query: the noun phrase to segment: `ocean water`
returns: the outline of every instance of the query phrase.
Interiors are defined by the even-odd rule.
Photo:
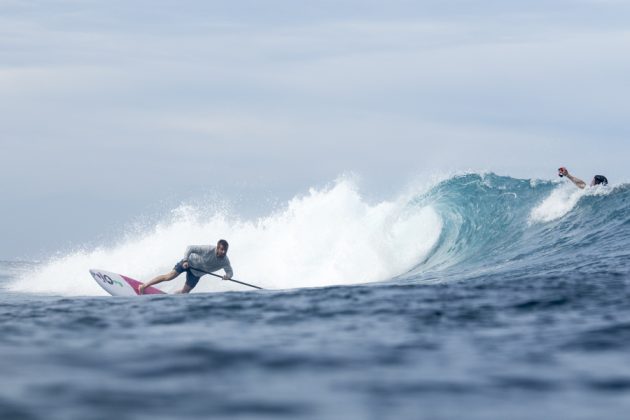
[[[42,262],[0,262],[0,419],[391,419],[626,419],[630,410],[630,185],[623,184],[579,190],[562,182],[516,179],[489,174],[465,174],[407,191],[391,201],[368,203],[349,179],[295,198],[272,214],[254,221],[231,218],[226,211],[183,206],[156,225],[130,229],[119,241],[60,254]],[[265,287],[261,292],[205,276],[191,296],[166,295],[123,298],[109,296],[89,277],[88,268],[101,268],[144,280],[170,269],[188,244],[209,242],[227,237],[236,278]],[[160,286],[169,293],[181,286],[182,278]]]

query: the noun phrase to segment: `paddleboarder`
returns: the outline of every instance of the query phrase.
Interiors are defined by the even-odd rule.
[[[189,246],[186,251],[184,258],[176,264],[171,272],[156,277],[150,281],[139,285],[138,290],[139,294],[143,294],[144,288],[166,281],[172,280],[184,272],[186,272],[186,282],[184,286],[178,293],[189,293],[198,283],[201,276],[223,269],[226,274],[221,277],[225,280],[230,280],[234,274],[227,253],[229,245],[226,240],[222,239],[218,241],[216,246],[209,245]]]

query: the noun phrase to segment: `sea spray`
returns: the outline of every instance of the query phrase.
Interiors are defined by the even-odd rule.
[[[81,250],[53,259],[35,271],[23,276],[11,285],[12,290],[69,295],[102,295],[103,291],[89,277],[88,269],[97,268],[122,273],[145,282],[161,273],[168,272],[183,255],[187,245],[213,243],[223,237],[231,243],[229,254],[235,273],[235,278],[256,283],[265,288],[278,289],[364,283],[386,280],[410,270],[429,253],[440,236],[441,220],[431,206],[410,206],[406,195],[394,200],[371,204],[366,202],[351,179],[341,179],[328,188],[310,190],[306,195],[293,198],[283,208],[268,216],[253,220],[243,220],[220,210],[208,215],[206,209],[185,205],[175,209],[169,217],[144,232],[135,232],[114,246]],[[196,292],[240,290],[239,286],[206,277],[196,288]],[[168,293],[181,288],[185,275],[173,281],[159,285]]]

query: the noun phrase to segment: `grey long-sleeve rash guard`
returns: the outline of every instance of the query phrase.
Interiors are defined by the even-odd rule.
[[[208,272],[212,272],[223,269],[230,279],[233,275],[233,271],[229,259],[227,255],[222,258],[218,258],[216,255],[216,246],[210,245],[200,245],[198,246],[189,246],[186,250],[184,259],[188,261],[191,268],[192,273],[197,276],[200,277],[205,274],[194,269],[197,268]]]

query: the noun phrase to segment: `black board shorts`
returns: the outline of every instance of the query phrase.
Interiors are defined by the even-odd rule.
[[[173,268],[173,270],[180,274],[184,272],[186,272],[186,285],[191,289],[193,289],[198,283],[200,279],[200,277],[194,275],[190,270],[191,269],[184,269],[182,264],[188,260],[180,260]]]

